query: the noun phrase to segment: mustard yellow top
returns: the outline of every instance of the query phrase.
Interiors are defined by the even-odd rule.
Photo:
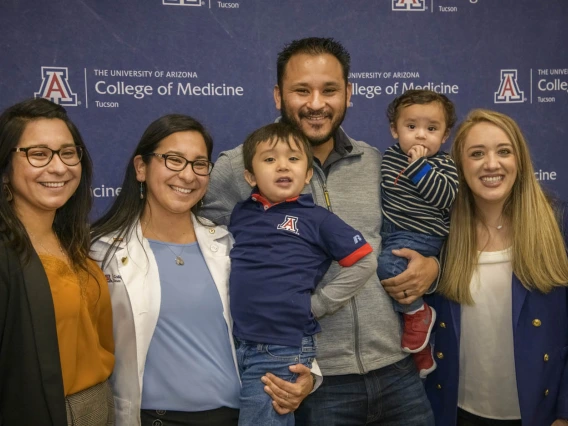
[[[107,281],[104,274],[95,262],[88,260],[89,273],[83,270],[74,271],[61,258],[41,253],[39,256],[47,275],[53,299],[61,364],[65,396],[73,394],[105,381],[111,375],[114,365],[114,348],[111,304]]]

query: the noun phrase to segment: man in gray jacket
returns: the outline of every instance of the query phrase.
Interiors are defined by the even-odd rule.
[[[323,383],[317,391],[307,397],[296,412],[296,425],[344,426],[349,425],[434,425],[433,416],[412,358],[401,350],[401,325],[399,317],[393,310],[391,299],[374,273],[357,295],[334,301],[332,312],[318,318],[323,331],[318,337],[317,360],[324,377]],[[380,152],[367,144],[351,139],[341,127],[350,101],[352,87],[348,80],[350,56],[343,46],[332,39],[308,38],[294,41],[279,53],[277,63],[277,84],[274,89],[274,98],[282,120],[298,127],[310,141],[314,154],[314,176],[304,191],[312,194],[316,204],[326,207],[363,234],[376,253],[380,253],[380,230],[382,221],[380,203]],[[200,214],[219,224],[228,224],[234,205],[250,196],[252,190],[245,180],[241,146],[220,154],[211,177],[208,194]],[[423,294],[438,275],[437,260],[423,257],[410,250],[402,250],[400,254],[410,259],[407,271],[383,284],[393,296],[403,303],[409,303]],[[282,413],[296,407],[287,400],[304,396],[299,386],[306,380],[303,374],[298,380],[299,385],[279,382],[274,376],[268,375],[266,383],[275,382],[277,386],[267,390],[276,402],[275,409]],[[334,281],[339,265],[334,262],[320,283],[313,297],[319,303],[339,294],[342,284]]]

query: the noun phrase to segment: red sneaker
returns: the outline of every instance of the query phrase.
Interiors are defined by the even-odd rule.
[[[435,370],[437,366],[433,356],[433,349],[432,345],[428,344],[423,350],[419,352],[412,355],[420,376],[423,380],[429,374]]]
[[[423,309],[418,311],[413,314],[403,314],[404,326],[402,337],[402,351],[409,353],[417,353],[424,349],[428,345],[432,328],[436,318],[436,311],[424,302]]]

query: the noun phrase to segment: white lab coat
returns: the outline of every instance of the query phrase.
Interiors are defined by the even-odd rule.
[[[120,242],[116,252],[103,270],[107,278],[112,302],[116,361],[114,371],[110,379],[114,394],[116,418],[116,426],[139,426],[143,376],[147,354],[158,319],[161,301],[160,279],[157,264],[147,239],[143,237],[139,221],[133,231]],[[229,254],[233,241],[232,236],[224,226],[216,226],[207,220],[200,218],[203,225],[192,215],[197,241],[220,296],[236,369],[238,375],[232,332],[232,322],[228,300],[228,286],[230,270],[230,261]],[[116,235],[106,235],[91,246],[91,256],[100,263],[108,249],[115,239]]]

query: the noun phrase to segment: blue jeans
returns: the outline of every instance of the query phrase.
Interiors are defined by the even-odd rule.
[[[378,258],[378,264],[377,273],[380,280],[391,278],[398,275],[407,269],[408,261],[406,258],[396,256],[392,254],[392,250],[406,248],[416,251],[425,257],[432,256],[438,256],[445,239],[444,237],[435,236],[401,229],[387,219],[383,219],[383,223],[381,231],[382,241],[382,250]],[[419,298],[410,304],[401,304],[393,299],[393,307],[395,311],[405,313],[419,309],[424,303],[422,298]]]
[[[422,383],[418,374],[412,357],[407,357],[396,363],[362,375],[325,376],[322,385],[313,393],[309,395],[295,412],[297,426],[361,426],[365,425],[386,426],[434,426],[434,417]]]
[[[297,375],[291,372],[288,367],[300,363],[310,368],[316,355],[316,343],[315,336],[303,336],[301,347],[296,347],[256,343],[235,338],[236,353],[242,385],[240,400],[239,426],[294,426],[294,414],[280,415],[274,410],[270,396],[264,390],[264,385],[260,380],[262,376],[269,372],[280,378],[291,382],[295,382]]]

